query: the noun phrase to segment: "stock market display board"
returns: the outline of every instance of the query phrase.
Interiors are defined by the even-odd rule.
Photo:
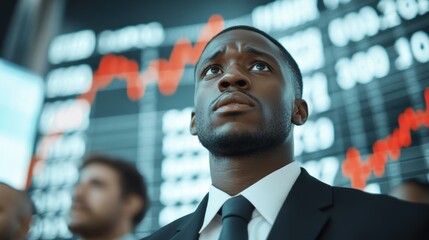
[[[52,39],[49,50],[50,69],[46,76],[46,97],[39,125],[30,191],[38,209],[38,217],[31,233],[34,239],[72,239],[66,221],[74,185],[78,178],[78,168],[85,153],[98,152],[122,156],[133,162],[146,177],[152,202],[150,211],[138,228],[137,233],[144,236],[177,218],[192,211],[207,192],[211,184],[208,163],[208,153],[188,131],[193,102],[193,67],[208,39],[225,27],[240,24],[254,26],[269,33],[288,49],[296,59],[303,73],[304,89],[303,98],[309,103],[310,117],[305,125],[295,128],[295,159],[314,176],[331,185],[353,187],[376,193],[386,193],[404,179],[414,177],[427,179],[429,171],[429,111],[426,106],[429,102],[429,0],[388,0],[368,1],[346,0],[287,0],[263,3],[242,14],[227,18],[220,12],[207,15],[207,21],[188,25],[163,27],[162,22],[148,22],[114,28],[96,29],[82,28],[64,33]]]

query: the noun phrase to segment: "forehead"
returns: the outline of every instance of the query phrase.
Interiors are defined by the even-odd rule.
[[[218,36],[209,43],[202,54],[200,58],[200,64],[196,67],[198,68],[207,58],[211,58],[214,54],[221,55],[231,50],[234,50],[240,52],[253,52],[250,50],[257,50],[257,51],[271,56],[278,61],[282,61],[281,52],[276,45],[264,36],[258,33],[249,30],[239,29],[235,29],[226,32]]]
[[[80,176],[80,182],[95,180],[93,179],[101,180],[104,182],[117,182],[119,177],[117,172],[109,166],[102,164],[96,163],[92,163],[82,169]]]

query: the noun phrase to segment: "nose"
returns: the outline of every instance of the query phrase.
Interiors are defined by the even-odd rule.
[[[84,194],[84,190],[82,185],[81,184],[77,184],[75,187],[75,188],[72,194],[72,198],[75,199],[80,197]]]
[[[233,89],[245,90],[249,90],[251,86],[251,82],[248,76],[244,73],[242,71],[238,66],[231,66],[228,72],[225,73],[219,81],[218,83],[218,87],[221,92],[223,92],[227,90],[232,88]]]

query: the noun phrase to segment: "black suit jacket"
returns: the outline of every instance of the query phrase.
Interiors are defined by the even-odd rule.
[[[379,240],[400,240],[429,240],[429,205],[414,204],[399,200],[383,195],[369,194],[355,189],[332,187],[323,183],[309,175],[305,170],[301,168],[301,173],[292,188],[279,213],[268,237],[269,240],[279,239],[294,240],[326,239],[333,240],[366,240],[370,239]],[[169,224],[145,239],[150,240],[158,239],[163,240],[169,239],[176,240],[196,240],[199,236],[198,232],[202,225],[209,196],[205,196],[195,212],[185,216]],[[270,200],[267,195],[267,204]]]

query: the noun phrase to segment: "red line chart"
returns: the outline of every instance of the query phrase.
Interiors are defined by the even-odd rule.
[[[126,81],[128,99],[135,101],[143,98],[147,84],[156,83],[161,93],[165,95],[170,95],[175,93],[187,65],[195,65],[206,44],[210,39],[224,28],[224,22],[222,17],[218,15],[212,15],[202,29],[194,46],[188,39],[180,39],[175,43],[168,59],[157,59],[149,63],[147,68],[140,73],[137,61],[121,56],[109,54],[102,57],[97,68],[94,72],[90,90],[76,98],[86,100],[92,105],[98,91],[110,85],[115,79]],[[342,163],[342,174],[351,180],[351,186],[362,190],[373,172],[376,177],[383,177],[388,160],[397,161],[400,157],[402,148],[408,147],[412,144],[411,131],[416,131],[421,127],[429,127],[429,87],[425,92],[426,111],[407,108],[398,118],[399,127],[384,139],[377,140],[372,146],[373,152],[364,161],[358,149],[352,147],[347,150],[345,159]],[[64,133],[57,133],[42,137],[38,150],[31,159],[27,175],[26,188],[30,186],[35,170],[40,171],[43,167],[47,157],[49,148],[56,141],[60,140]]]
[[[372,171],[376,177],[382,177],[385,173],[385,168],[389,160],[392,161],[397,161],[401,155],[401,149],[411,146],[412,142],[411,131],[417,131],[421,127],[429,128],[429,88],[427,88],[424,94],[426,109],[424,110],[415,110],[410,107],[405,109],[405,111],[398,116],[398,127],[390,134],[386,138],[375,141],[372,147],[373,153],[363,160],[359,150],[353,147],[349,148],[346,154],[346,158],[342,163],[342,172],[344,176],[350,178],[352,187],[354,188],[363,189],[366,185],[367,180],[370,178]]]
[[[170,95],[175,93],[185,70],[186,65],[195,65],[199,57],[209,40],[224,28],[224,21],[221,15],[212,15],[202,29],[194,46],[189,39],[180,39],[175,43],[168,59],[157,59],[149,63],[146,69],[140,73],[139,69],[139,65],[135,60],[131,60],[123,56],[118,56],[110,54],[103,56],[100,61],[97,70],[94,71],[91,87],[89,91],[77,97],[77,99],[83,99],[87,101],[92,105],[98,91],[110,85],[115,79],[126,81],[127,95],[129,99],[135,101],[141,99],[144,95],[147,83],[157,83],[160,92],[165,95]],[[28,171],[26,183],[26,188],[30,187],[32,177],[36,171],[40,171],[43,167],[47,157],[49,148],[56,141],[61,139],[63,133],[50,134],[50,138],[44,136],[41,140],[37,151],[31,159]]]

